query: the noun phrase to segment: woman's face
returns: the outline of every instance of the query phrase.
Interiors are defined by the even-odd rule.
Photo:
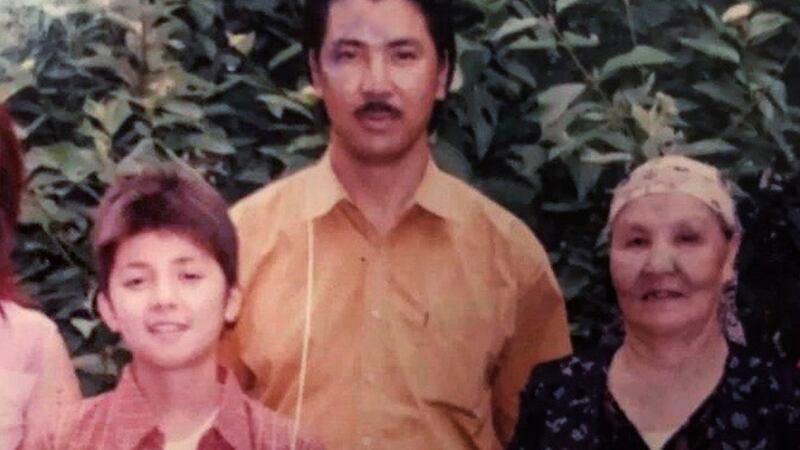
[[[610,256],[611,275],[627,330],[649,334],[668,335],[702,330],[717,320],[717,311],[724,283],[733,276],[733,265],[738,245],[738,238],[726,239],[719,218],[701,201],[689,195],[680,193],[646,195],[632,201],[621,210],[612,225]]]

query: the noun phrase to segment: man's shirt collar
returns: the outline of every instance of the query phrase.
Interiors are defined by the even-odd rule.
[[[432,158],[429,158],[423,177],[414,195],[412,203],[443,219],[459,221],[465,219],[467,205],[458,204],[455,200],[458,196],[453,191],[455,186],[449,176],[438,168]],[[342,201],[353,203],[343,186],[333,171],[328,150],[322,157],[310,170],[311,183],[306,184],[304,220],[311,220],[325,215]]]

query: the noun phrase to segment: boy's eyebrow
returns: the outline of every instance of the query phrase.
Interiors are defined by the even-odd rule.
[[[133,260],[135,261],[125,262],[122,266],[122,267],[131,268],[148,268],[151,266],[150,265],[144,262]]]
[[[195,261],[196,259],[195,257],[189,256],[183,256],[173,260],[173,262],[181,264]]]
[[[141,261],[135,260],[133,261],[127,262],[123,264],[123,267],[140,268],[148,268],[152,266],[149,263]],[[172,260],[173,263],[183,264],[195,261],[197,257],[189,256],[182,256]]]

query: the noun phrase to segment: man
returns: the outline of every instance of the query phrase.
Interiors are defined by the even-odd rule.
[[[238,203],[231,211],[241,239],[241,277],[244,300],[242,317],[230,336],[227,354],[237,360],[239,373],[265,404],[294,417],[322,437],[329,449],[498,449],[508,441],[516,420],[519,393],[533,364],[567,354],[570,348],[564,305],[543,248],[522,222],[463,183],[439,171],[431,160],[427,129],[435,102],[445,98],[455,56],[450,11],[438,2],[415,0],[322,0],[306,2],[306,51],[313,84],[324,103],[331,124],[326,156],[317,165],[270,185]]]

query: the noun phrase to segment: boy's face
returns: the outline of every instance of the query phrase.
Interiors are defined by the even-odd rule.
[[[109,276],[107,295],[100,294],[98,306],[102,317],[111,329],[120,333],[133,354],[135,360],[169,369],[182,368],[200,364],[216,357],[217,343],[224,323],[235,319],[239,311],[240,299],[237,288],[229,288],[221,266],[207,250],[185,235],[165,230],[143,232],[123,240],[116,251],[114,264]]]

